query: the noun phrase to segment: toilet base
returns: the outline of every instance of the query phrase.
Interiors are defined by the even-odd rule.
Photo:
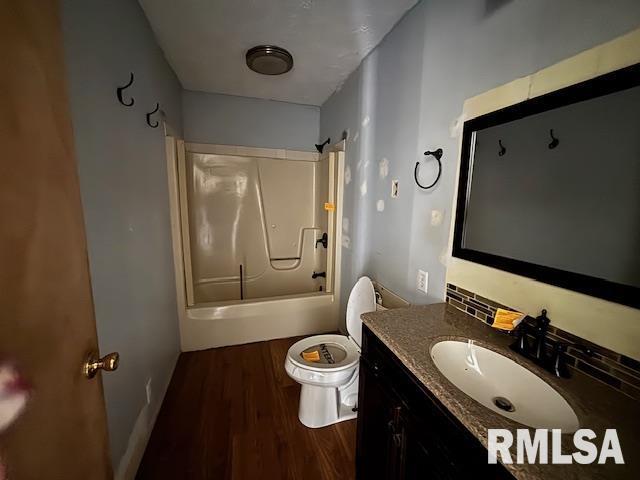
[[[358,378],[357,371],[347,385],[339,388],[325,387],[306,384],[302,384],[301,389],[299,408],[299,418],[302,424],[310,428],[320,428],[344,421],[357,418],[357,413],[356,408],[357,404]]]

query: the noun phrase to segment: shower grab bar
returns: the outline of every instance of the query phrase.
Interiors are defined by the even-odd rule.
[[[241,264],[239,265],[240,283],[240,299],[243,300],[244,300],[243,284],[243,265]]]

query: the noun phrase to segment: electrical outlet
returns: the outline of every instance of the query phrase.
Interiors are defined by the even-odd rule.
[[[428,272],[422,270],[418,270],[417,281],[416,286],[417,290],[421,291],[422,293],[427,294],[428,290]]]
[[[149,404],[151,403],[152,395],[152,380],[150,377],[147,381],[145,388],[146,392],[147,404]]]

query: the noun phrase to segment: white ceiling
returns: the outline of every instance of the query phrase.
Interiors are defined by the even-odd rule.
[[[139,0],[148,18],[162,49],[185,89],[271,99],[320,106],[357,67],[361,61],[417,0]],[[246,66],[244,56],[248,49],[259,44],[274,44],[290,50],[294,58],[294,69],[281,76],[264,76],[251,71]]]

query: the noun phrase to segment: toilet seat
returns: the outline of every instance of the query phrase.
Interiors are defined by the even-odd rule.
[[[318,335],[302,339],[291,346],[288,352],[288,357],[293,364],[300,368],[326,373],[339,371],[351,368],[357,364],[359,360],[359,350],[356,344],[350,338],[343,335],[333,334],[328,334],[324,335]],[[333,345],[343,350],[347,354],[345,358],[332,364],[329,364],[307,361],[302,358],[302,352],[312,347],[321,345],[319,344]]]

